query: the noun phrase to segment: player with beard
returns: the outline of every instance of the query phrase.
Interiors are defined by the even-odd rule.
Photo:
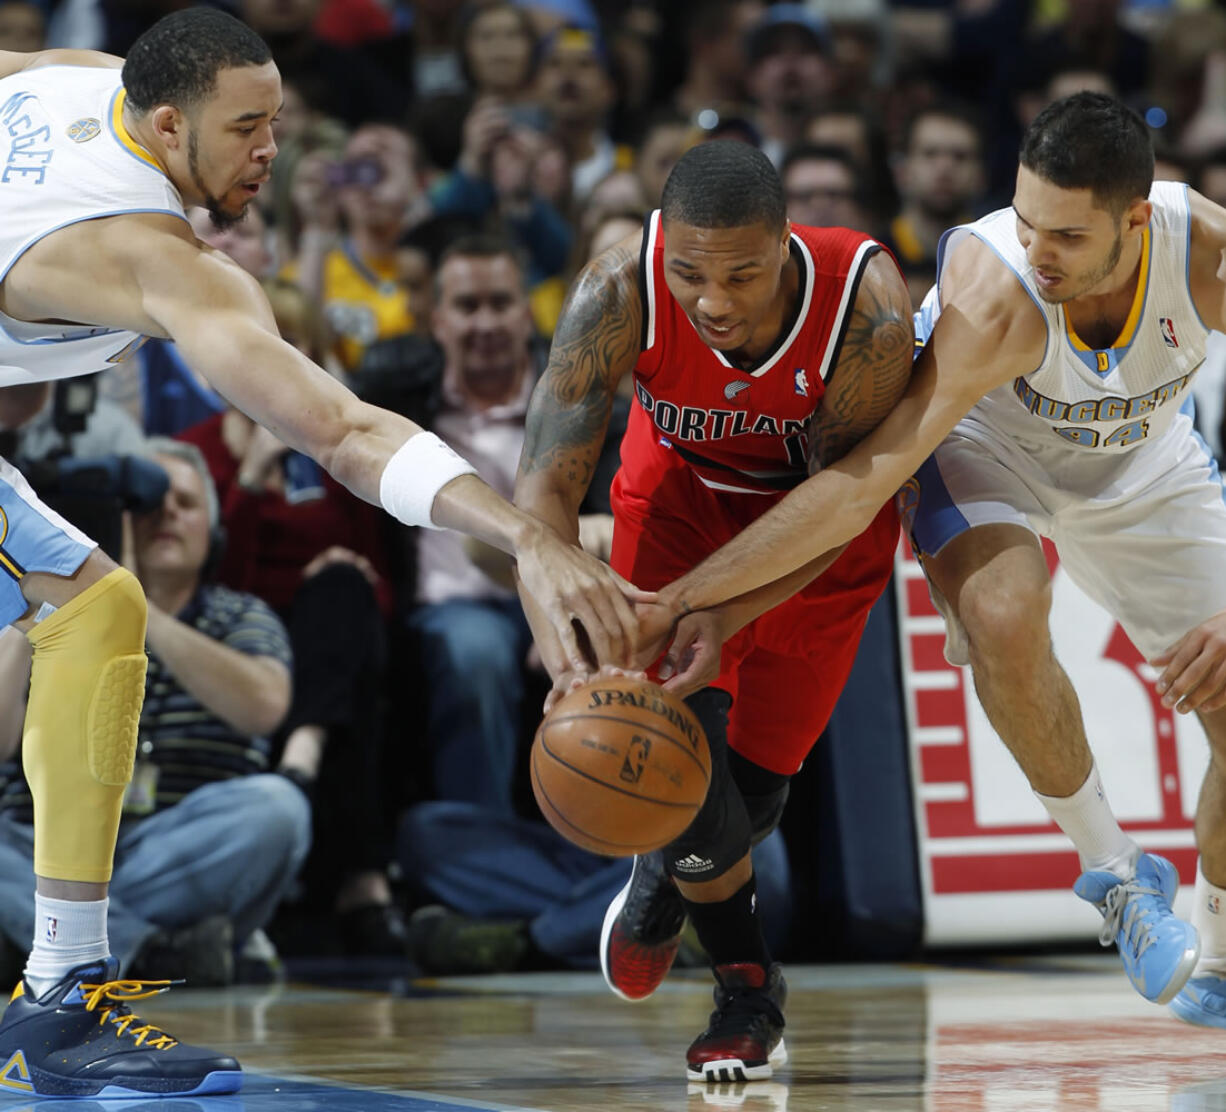
[[[279,74],[263,41],[246,26],[213,8],[193,8],[168,15],[138,39],[126,61],[93,52],[0,53],[0,386],[97,372],[136,349],[145,335],[172,339],[187,364],[288,445],[315,458],[352,491],[412,525],[456,528],[517,556],[520,579],[550,614],[577,667],[587,667],[572,620],[580,620],[600,661],[621,660],[636,629],[630,602],[641,597],[608,569],[496,495],[453,450],[403,417],[364,404],[277,334],[272,311],[256,280],[193,235],[183,207],[205,206],[218,228],[238,221],[268,175],[276,150],[271,127],[282,100]],[[235,1059],[181,1043],[133,1015],[128,1003],[167,987],[120,980],[106,939],[107,891],[125,787],[131,777],[144,684],[146,605],[138,582],[78,530],[42,504],[14,469],[0,459],[0,626],[14,624],[35,646],[23,744],[24,769],[35,800],[36,930],[26,971],[0,1019],[0,1085],[5,1091],[66,1097],[200,1094],[234,1091],[242,1081]]]
[[[1023,139],[1013,205],[950,232],[943,242],[938,283],[917,315],[917,340],[926,340],[905,398],[861,445],[805,483],[692,572],[660,592],[657,626],[779,579],[856,534],[895,490],[947,628],[946,657],[971,667],[984,710],[1051,816],[1077,847],[1083,870],[1073,889],[1103,913],[1103,944],[1116,940],[1127,973],[1138,991],[1191,1023],[1226,1027],[1226,511],[1217,466],[1193,427],[1190,384],[1204,357],[1207,330],[1226,330],[1226,211],[1179,183],[1153,181],[1154,156],[1146,124],[1108,95],[1085,92],[1054,103],[1037,116]],[[1054,655],[1048,621],[1053,596],[1040,536],[1051,538],[1071,579],[1116,618],[1156,671],[1162,705],[1200,718],[1212,750],[1195,817],[1199,855],[1192,926],[1172,915],[1177,876],[1172,864],[1139,848],[1113,817],[1089,746],[1076,694]]]

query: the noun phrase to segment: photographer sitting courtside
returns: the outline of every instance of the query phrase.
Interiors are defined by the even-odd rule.
[[[266,605],[252,596],[203,582],[205,570],[219,543],[217,498],[204,460],[192,445],[152,439],[148,448],[170,483],[160,508],[133,517],[125,561],[140,581],[148,600],[148,667],[134,778],[126,796],[110,892],[109,923],[113,950],[126,974],[153,979],[184,976],[192,984],[222,984],[233,979],[234,951],[269,919],[307,853],[311,813],[304,793],[287,778],[270,774],[269,737],[286,713],[290,698],[290,653],[284,627]],[[32,889],[33,836],[30,790],[14,760],[0,779],[0,928],[20,959],[33,933],[35,912]],[[29,674],[30,642],[10,630],[0,636],[0,689],[10,694],[4,705],[18,709]],[[13,758],[19,745],[20,713],[0,716],[0,756]]]

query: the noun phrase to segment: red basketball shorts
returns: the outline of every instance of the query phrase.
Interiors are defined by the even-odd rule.
[[[899,528],[893,502],[883,507],[867,530],[853,541],[835,563],[807,587],[750,623],[725,643],[716,685],[733,696],[728,744],[741,755],[774,772],[790,775],[796,772],[825,727],[850,672],[867,616],[891,576]],[[612,498],[615,521],[611,562],[617,571],[643,590],[659,589],[691,569],[773,505],[782,495],[735,494],[708,489],[685,464],[663,469],[653,490],[646,496],[630,489],[621,471],[613,483]]]

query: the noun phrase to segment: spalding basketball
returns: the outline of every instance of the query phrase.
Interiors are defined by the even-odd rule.
[[[695,715],[682,700],[652,683],[621,677],[596,680],[563,696],[539,725],[531,752],[531,784],[542,813],[556,830],[578,846],[603,855],[617,857],[645,853],[670,843],[688,827],[705,799],[711,775],[710,754],[705,734]]]

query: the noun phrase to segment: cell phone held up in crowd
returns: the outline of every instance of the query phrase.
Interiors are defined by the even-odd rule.
[[[367,188],[375,186],[383,179],[384,173],[381,163],[375,158],[363,157],[332,164],[329,168],[327,178],[329,186],[333,188],[352,186]]]

